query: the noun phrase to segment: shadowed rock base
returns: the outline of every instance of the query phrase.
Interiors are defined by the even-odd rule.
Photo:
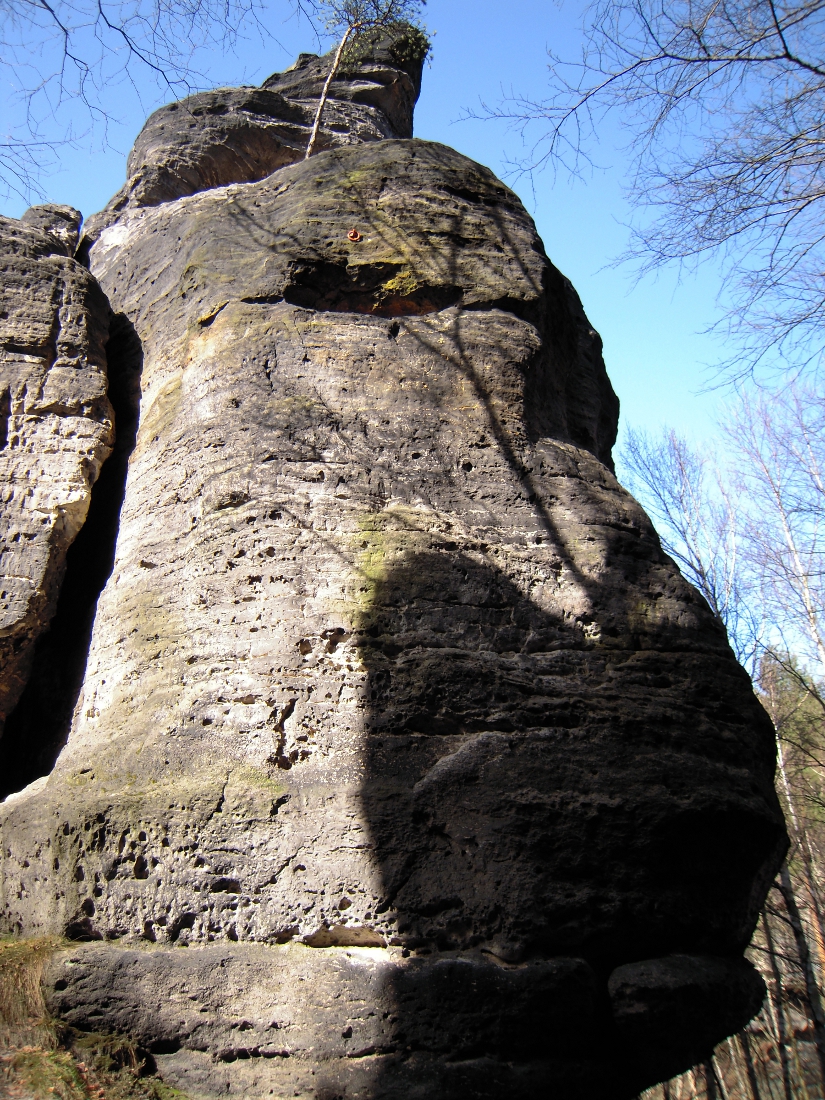
[[[77,1029],[126,1033],[151,1052],[165,1081],[191,1096],[267,1096],[363,1100],[440,1097],[444,1100],[531,1100],[538,1096],[579,1100],[632,1098],[650,1079],[651,1056],[665,1077],[688,1067],[708,1049],[686,1036],[680,1052],[673,1038],[690,1000],[690,1014],[702,1014],[707,1039],[740,1028],[761,1003],[764,987],[755,972],[743,961],[680,957],[623,967],[611,981],[612,1007],[592,969],[581,959],[558,958],[509,966],[484,954],[446,952],[430,957],[404,958],[401,949],[339,948],[316,949],[294,944],[277,947],[242,945],[167,951],[87,945],[65,953],[49,967],[45,979],[49,1009]],[[667,1056],[650,1043],[663,1038]]]

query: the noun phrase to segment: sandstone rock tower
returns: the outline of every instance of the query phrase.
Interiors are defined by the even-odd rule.
[[[380,42],[374,56],[336,82],[318,155],[301,160],[327,61],[307,55],[260,87],[206,92],[155,112],[134,146],[126,188],[88,225],[76,256],[71,210],[41,207],[2,225],[6,289],[0,458],[12,472],[4,485],[4,614],[5,802],[0,805],[3,929],[24,934],[63,933],[72,941],[46,974],[50,1009],[77,1027],[127,1033],[153,1053],[163,1078],[190,1096],[426,1099],[627,1097],[693,1063],[759,1008],[762,984],[741,957],[786,840],[773,788],[773,733],[710,610],[662,552],[648,519],[611,473],[618,409],[594,333],[571,286],[552,265],[521,202],[486,169],[445,147],[411,139],[422,59],[401,40]]]

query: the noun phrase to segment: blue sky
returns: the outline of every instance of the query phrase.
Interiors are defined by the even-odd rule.
[[[632,270],[610,264],[626,247],[630,210],[622,190],[626,167],[619,119],[604,132],[596,154],[604,169],[577,180],[545,173],[531,181],[511,176],[507,166],[523,152],[521,138],[500,123],[466,120],[467,111],[496,102],[510,90],[541,99],[547,86],[547,47],[575,59],[580,49],[580,5],[574,0],[556,5],[552,0],[428,0],[426,22],[435,35],[432,63],[425,71],[423,88],[416,114],[416,137],[447,143],[493,169],[520,194],[535,219],[552,261],[574,282],[592,323],[602,335],[607,368],[622,403],[622,422],[656,431],[660,425],[672,426],[699,442],[713,434],[715,414],[725,394],[708,388],[714,363],[725,355],[719,338],[701,333],[720,316],[715,300],[720,280],[712,265],[680,282],[673,271],[635,281]],[[125,157],[148,112],[171,97],[147,83],[140,96],[125,82],[105,89],[107,106],[118,121],[109,126],[106,138],[98,127],[61,155],[62,168],[43,182],[48,200],[73,204],[87,216],[102,207],[125,179]],[[308,24],[288,17],[288,0],[271,0],[265,19],[276,41],[262,42],[252,33],[233,56],[207,50],[198,55],[203,87],[260,82],[270,73],[289,66],[299,51],[319,48]],[[18,217],[27,204],[13,199],[3,204],[2,213]],[[89,124],[81,118],[76,129],[82,132]]]

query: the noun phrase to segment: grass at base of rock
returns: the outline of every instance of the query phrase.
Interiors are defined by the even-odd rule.
[[[69,1046],[52,1050],[28,1046],[0,1053],[0,1095],[9,1100],[128,1100],[186,1100],[184,1094],[166,1085],[155,1076],[142,1076],[146,1071],[146,1063],[140,1062],[134,1066],[118,1066],[112,1057],[113,1050],[119,1054],[117,1037],[72,1033],[65,1037]]]
[[[67,1027],[47,1015],[40,985],[44,965],[53,952],[64,945],[62,940],[51,937],[24,939],[9,937],[0,940],[0,1095],[6,1100],[72,1100],[186,1100],[185,1095],[154,1077],[152,1059],[127,1037],[82,1032]]]
[[[2,1095],[14,1100],[18,1098],[28,1098],[54,1097],[64,1100],[87,1100],[89,1095],[74,1059],[68,1051],[48,1050],[28,1046],[0,1054],[0,1082],[3,1090]]]

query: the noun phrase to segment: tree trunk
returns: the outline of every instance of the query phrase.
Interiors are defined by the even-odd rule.
[[[823,919],[820,907],[812,856],[807,838],[803,833],[800,846],[806,873],[806,885],[810,900],[813,917],[813,925],[818,961],[821,973],[825,979],[825,930],[823,926]]]
[[[762,909],[762,917],[764,930],[774,985],[775,1016],[777,1032],[777,1048],[781,1067],[784,1090],[785,1100],[794,1100],[787,1050],[787,1042],[783,1004],[783,992],[781,978],[766,909]]]
[[[738,1090],[735,1095],[737,1100],[753,1100],[751,1092],[747,1086],[743,1077],[740,1065],[741,1060],[737,1044],[731,1036],[726,1041],[728,1052],[729,1063],[734,1073],[735,1073]]]
[[[716,1084],[716,1074],[711,1060],[707,1060],[703,1065],[703,1070],[706,1096],[707,1100],[718,1100],[718,1094]]]
[[[825,1015],[811,960],[808,944],[787,866],[784,866],[780,873],[779,888],[787,910],[805,980],[807,999],[809,1003],[814,1029],[823,1092],[825,1096]]]
[[[723,1100],[732,1100],[724,1078],[724,1075],[721,1070],[717,1065],[717,1060],[713,1055],[710,1060],[710,1064],[714,1074],[717,1089]]]
[[[740,1036],[741,1043],[747,1076],[753,1098],[753,1100],[762,1100],[759,1086],[750,1046],[750,1036],[747,1030],[743,1030]]]
[[[347,28],[338,47],[331,67],[323,87],[306,152],[305,159],[309,159],[314,150],[320,128],[323,111],[327,100],[330,86],[339,68],[344,49],[350,36],[359,25],[355,24]]]
[[[800,849],[806,886],[812,909],[814,936],[819,967],[825,979],[825,933],[819,902],[812,855],[805,827],[798,816],[787,772],[779,730],[775,728],[778,764],[793,829]]]

